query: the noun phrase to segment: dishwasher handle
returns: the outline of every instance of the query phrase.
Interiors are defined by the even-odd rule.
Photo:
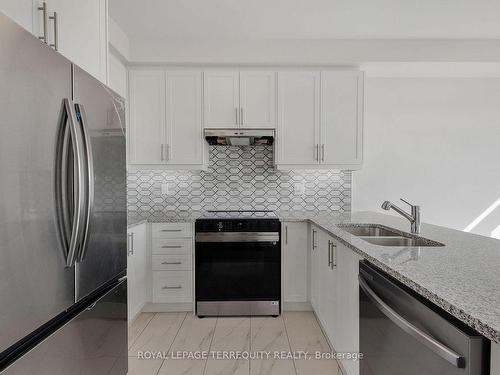
[[[383,301],[370,287],[366,282],[362,275],[358,276],[360,286],[370,299],[384,315],[400,328],[429,349],[442,358],[453,365],[458,368],[465,368],[465,358],[443,344],[431,336],[421,330],[411,323],[406,320]]]

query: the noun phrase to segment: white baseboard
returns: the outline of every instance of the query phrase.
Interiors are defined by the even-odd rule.
[[[144,303],[141,308],[138,309],[132,316],[128,316],[128,325],[130,326],[132,322],[136,319],[141,312],[143,312],[144,307],[148,304],[146,303]]]
[[[193,303],[189,302],[187,303],[148,303],[143,307],[142,312],[184,312],[193,311]]]
[[[311,311],[313,310],[311,305],[310,302],[306,301],[304,302],[283,302],[283,311]]]

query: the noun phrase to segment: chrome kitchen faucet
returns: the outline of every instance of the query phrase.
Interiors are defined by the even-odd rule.
[[[401,201],[408,204],[411,208],[411,215],[402,209],[392,203],[388,201],[384,201],[381,207],[385,210],[389,210],[392,209],[410,221],[411,225],[411,232],[415,234],[420,234],[420,206],[416,205],[413,205],[407,201],[401,198]]]

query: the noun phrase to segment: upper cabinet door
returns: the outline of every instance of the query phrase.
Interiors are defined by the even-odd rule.
[[[240,126],[244,128],[270,128],[274,129],[276,126],[276,72],[256,71],[242,71],[240,74]]]
[[[362,162],[363,98],[363,74],[358,71],[322,71],[321,77],[321,162],[325,164],[348,165],[358,165]]]
[[[204,73],[204,128],[238,128],[240,115],[239,104],[239,73],[236,71],[208,71]]]
[[[169,164],[203,164],[203,135],[201,115],[202,97],[201,81],[202,77],[202,73],[198,71],[170,71],[166,73],[166,136],[167,150],[166,159]]]
[[[129,72],[129,110],[130,114],[128,134],[129,146],[129,163],[134,164],[163,164],[166,160],[166,151],[164,141],[165,117],[165,73],[162,71],[142,71],[138,70]]]
[[[278,132],[277,136],[278,158],[278,164],[301,165],[307,165],[318,164],[319,146],[319,117],[320,95],[320,73],[316,71],[286,71],[278,73],[278,84],[279,88],[278,103]]]
[[[49,16],[53,16],[55,11],[57,14],[57,20],[49,20],[48,25],[48,34],[49,44],[54,44],[57,39],[58,50],[61,54],[92,75],[105,83],[107,82],[107,11],[106,0],[89,0],[85,1],[75,0],[46,0]],[[40,33],[44,24],[40,21]],[[57,21],[57,27],[54,25]]]

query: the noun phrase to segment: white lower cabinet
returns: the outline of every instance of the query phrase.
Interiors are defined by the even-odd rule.
[[[162,304],[192,303],[193,297],[193,273],[192,260],[193,236],[192,223],[154,223],[152,229],[152,302]]]
[[[282,240],[283,248],[283,267],[284,271],[283,282],[283,303],[307,303],[308,299],[308,267],[307,254],[308,244],[307,240],[308,236],[308,226],[306,222],[284,222],[282,230],[283,236]]]
[[[129,228],[128,233],[128,250],[127,267],[128,285],[127,289],[128,307],[128,316],[131,321],[141,310],[148,301],[148,280],[147,243],[147,224],[143,223]]]
[[[311,288],[310,294],[312,306],[334,350],[338,353],[359,351],[359,327],[358,284],[359,263],[361,257],[326,232],[312,225],[311,230],[310,258],[311,262],[310,282]],[[359,375],[359,361],[341,360],[342,365],[347,375]]]

